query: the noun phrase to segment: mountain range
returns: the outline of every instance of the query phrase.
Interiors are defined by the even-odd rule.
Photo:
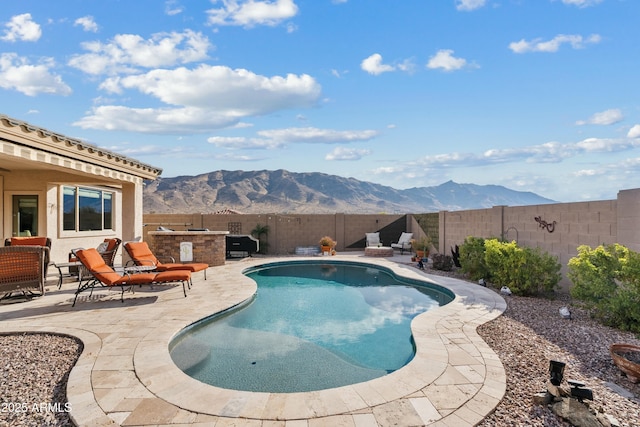
[[[321,173],[295,173],[284,170],[238,171],[220,170],[194,176],[183,176],[168,178],[160,178],[145,185],[144,192],[144,213],[210,213],[228,210],[244,213],[296,213],[300,214],[323,213],[423,213],[444,210],[462,210],[484,208],[500,205],[514,206],[553,203],[555,202],[531,192],[515,191],[502,186],[490,185],[461,184],[449,181],[437,186],[400,189],[355,179]]]

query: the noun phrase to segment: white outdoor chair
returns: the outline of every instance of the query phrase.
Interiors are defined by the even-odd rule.
[[[391,244],[391,247],[395,249],[399,249],[401,250],[401,254],[403,254],[404,250],[410,250],[411,248],[411,240],[413,236],[413,233],[411,233],[403,232],[398,240],[398,242],[394,243]]]
[[[366,239],[366,246],[381,246],[380,238],[379,236],[379,232],[374,232],[376,233],[365,233]]]

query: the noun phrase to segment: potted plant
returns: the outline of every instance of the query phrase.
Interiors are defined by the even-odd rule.
[[[429,253],[429,248],[431,244],[431,240],[428,236],[424,236],[418,239],[411,239],[411,246],[416,255],[418,259],[423,259],[428,257]]]
[[[333,240],[330,236],[325,236],[320,239],[319,243],[321,248],[321,252],[324,254],[325,253],[331,253],[333,248],[336,246],[337,242]]]

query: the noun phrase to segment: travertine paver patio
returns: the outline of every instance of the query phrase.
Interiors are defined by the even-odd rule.
[[[203,317],[236,305],[251,297],[256,291],[255,283],[241,274],[246,267],[273,260],[263,258],[229,262],[225,266],[210,268],[206,282],[201,273],[194,274],[194,285],[185,299],[180,286],[159,286],[137,290],[134,294],[126,293],[124,304],[119,301],[119,292],[98,289],[90,299],[87,293],[80,297],[75,307],[71,307],[76,283],[65,283],[60,291],[54,286],[55,278],[50,278],[47,295],[29,302],[0,306],[0,332],[21,331],[45,331],[72,335],[84,341],[84,351],[69,377],[67,393],[73,420],[80,426],[115,425],[173,425],[322,426],[379,426],[394,425],[473,426],[494,409],[505,393],[506,379],[503,367],[497,356],[476,333],[476,327],[500,315],[506,307],[504,300],[495,293],[479,286],[447,277],[429,276],[430,280],[451,289],[458,297],[450,304],[417,316],[411,325],[418,352],[409,364],[395,372],[371,381],[338,388],[304,393],[255,393],[222,389],[201,383],[187,376],[172,363],[168,350],[168,342],[182,328]],[[425,278],[425,274],[415,268],[386,259],[370,259],[358,254],[338,255],[331,260],[370,262],[390,268],[397,274],[413,278]]]

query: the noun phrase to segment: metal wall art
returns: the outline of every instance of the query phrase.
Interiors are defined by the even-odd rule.
[[[539,223],[539,227],[545,229],[550,233],[554,232],[556,223],[558,222],[554,221],[550,223],[547,222],[542,219],[541,216],[537,216],[533,218],[535,219],[535,221]]]

